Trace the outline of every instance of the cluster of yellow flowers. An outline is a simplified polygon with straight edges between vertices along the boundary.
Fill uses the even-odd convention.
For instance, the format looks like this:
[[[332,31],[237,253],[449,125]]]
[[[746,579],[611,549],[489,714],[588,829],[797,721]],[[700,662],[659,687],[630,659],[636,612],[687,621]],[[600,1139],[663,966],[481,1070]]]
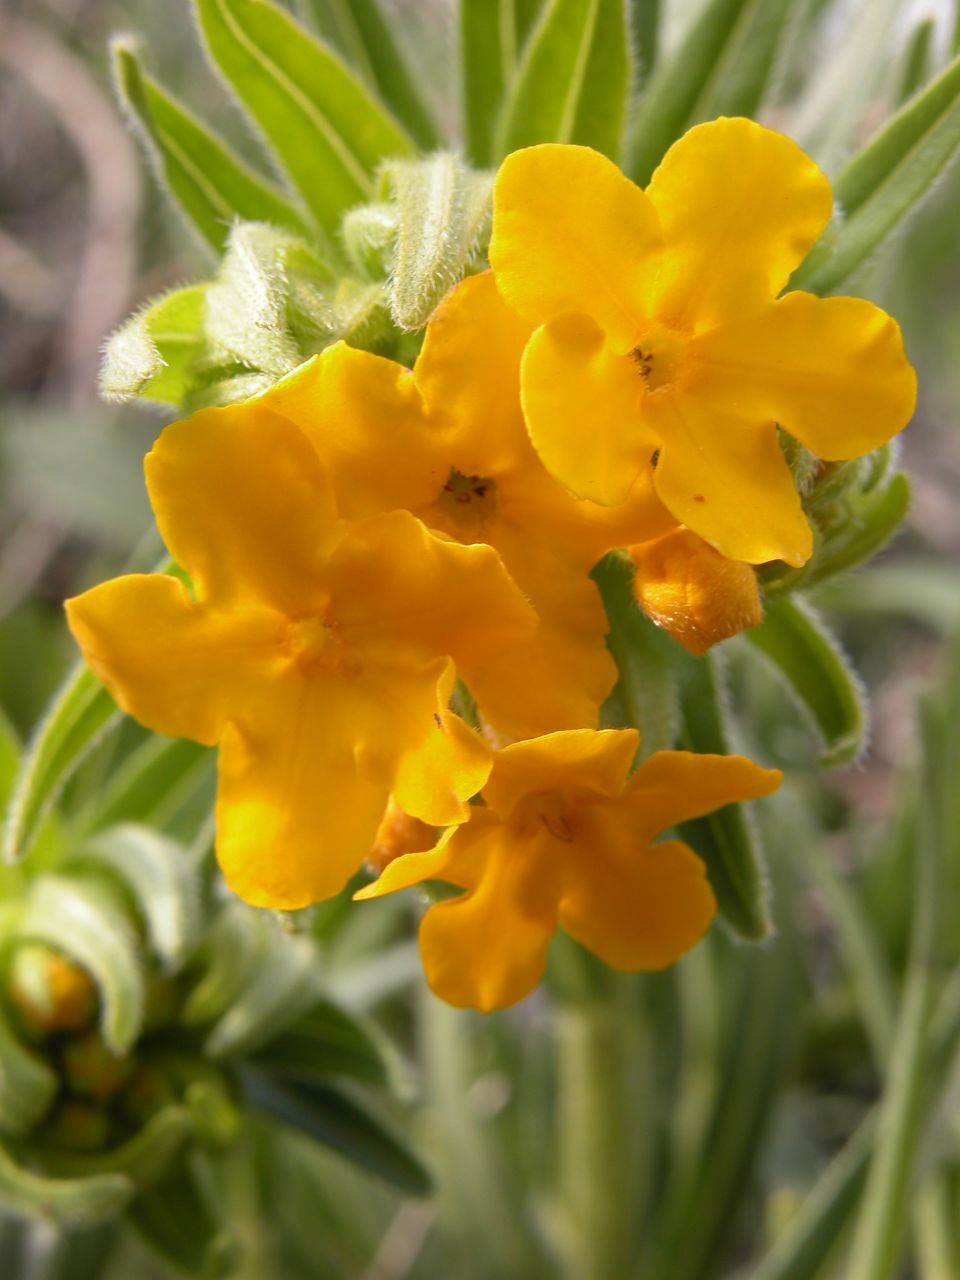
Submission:
[[[716,906],[700,860],[682,842],[651,840],[681,820],[773,791],[781,777],[742,758],[659,751],[629,775],[639,742],[634,730],[597,731],[599,709],[618,675],[605,645],[606,615],[589,570],[607,550],[629,547],[638,566],[638,599],[695,651],[758,618],[754,565],[777,558],[799,566],[811,555],[811,533],[777,436],[776,423],[824,460],[854,458],[888,440],[911,416],[916,386],[894,321],[867,301],[780,292],[832,214],[830,186],[820,170],[787,138],[744,119],[720,120],[693,129],[669,151],[645,192],[589,148],[546,144],[509,155],[496,180],[489,272],[463,280],[434,313],[414,369],[338,343],[245,404],[203,410],[166,428],[145,463],[157,525],[193,591],[173,575],[122,576],[67,602],[70,624],[87,660],[124,708],[155,731],[220,745],[216,846],[227,882],[250,903],[289,910],[340,892],[374,846],[380,822],[401,812],[446,832],[435,847],[396,857],[362,898],[440,877],[466,891],[427,910],[420,939],[428,981],[449,1002],[489,1009],[519,999],[539,981],[556,924],[616,967],[631,970],[669,965],[705,932]],[[448,705],[458,676],[476,701],[486,732],[476,732]]]

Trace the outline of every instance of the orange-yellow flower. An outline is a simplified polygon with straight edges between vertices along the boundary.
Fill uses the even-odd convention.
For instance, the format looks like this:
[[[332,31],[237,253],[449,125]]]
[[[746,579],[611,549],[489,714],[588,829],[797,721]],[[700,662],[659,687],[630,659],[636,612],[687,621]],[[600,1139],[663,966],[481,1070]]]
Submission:
[[[639,605],[652,620],[692,653],[702,655],[713,645],[759,623],[762,618],[762,607],[756,573],[751,565],[728,559],[691,531],[681,528],[654,540],[627,548],[636,566],[634,593]]]
[[[701,937],[713,918],[716,903],[701,860],[677,839],[651,843],[654,837],[677,823],[730,803],[770,794],[782,780],[779,771],[762,769],[745,758],[666,751],[653,754],[628,778],[639,737],[635,730],[591,731],[566,731],[511,745],[498,753],[484,791],[485,807],[472,807],[468,822],[453,829],[429,852],[411,853],[388,864],[378,880],[354,896],[372,898],[431,879],[446,880],[467,892],[430,907],[420,927],[420,947],[427,978],[434,992],[451,1004],[489,1010],[519,1001],[535,987],[544,972],[548,942],[558,925],[614,968],[628,971],[660,969],[672,963]]]
[[[537,609],[539,628],[529,641],[493,656],[471,672],[468,684],[486,719],[505,736],[519,738],[565,728],[596,727],[600,705],[616,681],[616,669],[605,647],[606,616],[588,571],[607,549],[659,535],[676,523],[653,493],[649,473],[640,475],[617,510],[578,500],[549,476],[529,442],[520,408],[519,360],[532,330],[502,303],[489,273],[464,280],[446,299],[429,325],[413,372],[391,361],[339,344],[314,358],[260,398],[260,404],[298,424],[311,438],[331,477],[342,514],[353,519],[396,508],[408,509],[429,526],[464,544],[487,542],[500,553],[509,572]]]
[[[292,909],[338,892],[368,854],[390,793],[406,811],[436,826],[463,820],[466,800],[481,787],[490,769],[489,749],[447,706],[458,666],[468,670],[530,633],[536,619],[492,549],[466,547],[438,538],[408,513],[399,511],[349,524],[338,518],[328,481],[311,444],[295,426],[255,403],[201,412],[164,430],[146,462],[147,482],[159,528],[175,561],[191,576],[195,599],[174,576],[132,575],[104,583],[67,603],[69,624],[89,663],[126,711],[158,732],[220,745],[217,826],[218,855],[227,881],[238,894],[257,905]]]
[[[588,148],[551,143],[508,155],[496,179],[490,259],[501,294],[536,329],[523,359],[521,395],[531,438],[550,472],[580,496],[605,504],[618,504],[656,456],[655,488],[675,517],[732,559],[755,563],[778,559],[800,566],[812,553],[811,533],[773,428],[777,423],[824,460],[854,458],[880,445],[908,423],[915,401],[915,382],[895,321],[866,300],[794,292],[777,297],[832,215],[829,180],[790,139],[745,119],[720,119],[691,129],[669,151],[643,192],[607,159]]]

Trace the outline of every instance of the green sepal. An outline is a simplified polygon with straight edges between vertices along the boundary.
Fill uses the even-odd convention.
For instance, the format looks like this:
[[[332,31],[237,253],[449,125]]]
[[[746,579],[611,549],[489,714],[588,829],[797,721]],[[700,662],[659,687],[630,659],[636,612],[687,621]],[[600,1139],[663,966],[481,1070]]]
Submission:
[[[618,683],[602,709],[604,727],[634,727],[640,731],[640,752],[642,756],[674,746],[679,725],[678,687],[672,660],[676,647],[643,613],[635,601],[633,590],[635,566],[628,556],[612,552],[598,563],[591,575],[600,590],[609,623],[607,646],[618,667]]]
[[[321,35],[339,50],[350,65],[391,110],[422,149],[428,150],[439,145],[440,139],[436,124],[416,86],[416,82],[395,38],[390,24],[377,0],[300,0],[300,7],[312,17]]]
[[[0,1133],[15,1136],[27,1133],[39,1123],[50,1109],[59,1087],[57,1078],[51,1067],[37,1054],[25,1046],[13,1028],[6,1012],[5,1002],[0,998]]]
[[[300,1078],[347,1077],[372,1085],[386,1086],[390,1081],[387,1066],[374,1034],[355,1017],[331,1002],[324,1000],[313,1004],[306,1014],[258,1051],[253,1059],[254,1064],[269,1073]]]
[[[126,1214],[126,1220],[153,1253],[176,1273],[201,1280],[214,1280],[234,1274],[240,1255],[238,1243],[227,1229],[219,1213],[206,1178],[201,1177],[197,1160],[183,1157],[170,1167],[165,1177],[138,1197]]]
[[[10,1151],[0,1145],[0,1203],[18,1213],[51,1221],[62,1227],[87,1225],[117,1216],[133,1197],[135,1189],[131,1180],[122,1174],[110,1173],[78,1178],[55,1178],[30,1171],[20,1165]]]
[[[79,845],[70,855],[66,868],[75,863],[105,869],[123,884],[146,925],[151,947],[168,970],[179,968],[195,945],[202,927],[199,877],[184,848],[175,841],[144,825],[126,823],[102,830]]]
[[[321,230],[332,238],[346,209],[371,198],[374,171],[383,158],[411,153],[410,139],[331,50],[302,29],[289,15],[268,0],[194,0],[199,26],[212,59],[263,136],[273,156],[299,192]]]
[[[523,56],[510,86],[497,136],[498,157],[518,148],[544,142],[575,143],[592,147],[618,160],[626,114],[630,74],[630,54],[625,0],[547,0],[524,48]]]
[[[193,1127],[189,1111],[181,1105],[170,1105],[159,1111],[131,1138],[110,1150],[95,1154],[86,1154],[46,1149],[37,1152],[46,1172],[57,1177],[84,1178],[110,1174],[121,1174],[139,1189],[151,1186],[166,1173],[171,1163],[192,1135]]]
[[[205,285],[195,285],[175,290],[147,304],[121,325],[105,342],[99,375],[99,392],[107,401],[124,402],[141,397],[178,407],[186,400],[192,389],[196,367],[203,357],[205,345],[203,329]]]
[[[258,176],[223,142],[149,76],[145,75],[130,40],[122,37],[114,40],[111,47],[115,85],[118,97],[147,152],[162,187],[167,190],[192,227],[215,252],[222,252],[231,224],[236,220],[264,221],[302,234],[306,229],[303,218],[279,190]]]
[[[466,152],[469,162],[479,166],[491,165],[496,159],[494,142],[496,125],[502,109],[505,89],[511,82],[531,28],[542,7],[541,0],[460,0],[458,7],[458,34],[461,100]]]
[[[465,275],[472,260],[480,253],[490,225],[492,179],[488,173],[473,171],[455,154],[440,152],[423,159],[387,162],[383,173],[392,196],[396,220],[396,231],[387,296],[393,322],[402,330],[415,331],[422,329],[442,297]]]
[[[792,278],[788,287],[822,293],[835,291],[859,268],[924,197],[960,148],[960,58],[955,59],[924,91],[908,101],[843,168],[834,182],[834,192],[841,211]]]
[[[23,754],[7,812],[4,835],[4,858],[14,862],[27,854],[32,846],[42,823],[69,777],[109,729],[119,722],[121,714],[106,689],[81,660],[73,669],[59,689]]]
[[[809,604],[796,596],[768,601],[762,622],[744,633],[744,639],[766,657],[783,678],[788,688],[808,714],[821,743],[820,762],[824,767],[839,767],[855,762],[865,749],[868,731],[867,712],[859,680],[842,651]]]
[[[705,863],[721,916],[734,933],[747,940],[758,942],[770,934],[768,879],[761,839],[749,811],[741,804],[730,804],[706,816],[680,825],[680,833]],[[732,751],[725,673],[717,654],[708,654],[686,663],[682,687],[682,712],[681,747],[692,752],[727,755]]]
[[[338,1151],[352,1161],[397,1187],[407,1195],[424,1196],[432,1190],[432,1180],[425,1166],[394,1130],[350,1096],[326,1083],[281,1078],[245,1065],[240,1073],[243,1088],[249,1102],[260,1110],[317,1141]]]
[[[128,1052],[140,1032],[144,1013],[144,977],[138,941],[128,921],[101,887],[60,876],[44,875],[33,882],[17,931],[22,940],[41,942],[57,949],[88,971],[99,991],[101,1003],[101,1030],[108,1047],[121,1057]]]

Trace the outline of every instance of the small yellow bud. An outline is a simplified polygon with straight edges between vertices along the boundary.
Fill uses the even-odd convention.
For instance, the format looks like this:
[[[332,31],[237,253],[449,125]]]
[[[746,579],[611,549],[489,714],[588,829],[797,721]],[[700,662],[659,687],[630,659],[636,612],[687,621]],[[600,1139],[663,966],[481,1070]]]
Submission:
[[[15,952],[11,965],[8,989],[10,999],[29,1028],[44,1033],[84,1030],[91,1025],[97,1013],[97,992],[92,980],[86,971],[49,948],[41,945],[24,945]]]

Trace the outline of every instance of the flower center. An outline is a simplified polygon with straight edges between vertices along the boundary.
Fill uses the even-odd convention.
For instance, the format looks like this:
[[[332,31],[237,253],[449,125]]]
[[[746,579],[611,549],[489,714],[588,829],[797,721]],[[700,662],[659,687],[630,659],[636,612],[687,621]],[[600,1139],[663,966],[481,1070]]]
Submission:
[[[565,843],[570,843],[574,837],[569,818],[568,806],[563,796],[558,792],[549,791],[532,793],[526,796],[517,804],[512,816],[515,823],[525,834],[533,834],[539,829],[544,829],[554,838]]]
[[[287,637],[287,648],[292,661],[301,672],[310,672],[323,669],[344,672],[351,666],[346,651],[335,626],[322,616],[313,615],[290,622]]]
[[[644,333],[629,355],[649,391],[656,391],[668,385],[675,379],[684,356],[686,344],[685,338],[678,332],[661,325],[654,325]]]
[[[449,475],[439,495],[436,503],[447,531],[462,541],[484,541],[484,527],[494,514],[497,505],[496,482],[491,478],[473,474],[468,475],[452,468]]]

